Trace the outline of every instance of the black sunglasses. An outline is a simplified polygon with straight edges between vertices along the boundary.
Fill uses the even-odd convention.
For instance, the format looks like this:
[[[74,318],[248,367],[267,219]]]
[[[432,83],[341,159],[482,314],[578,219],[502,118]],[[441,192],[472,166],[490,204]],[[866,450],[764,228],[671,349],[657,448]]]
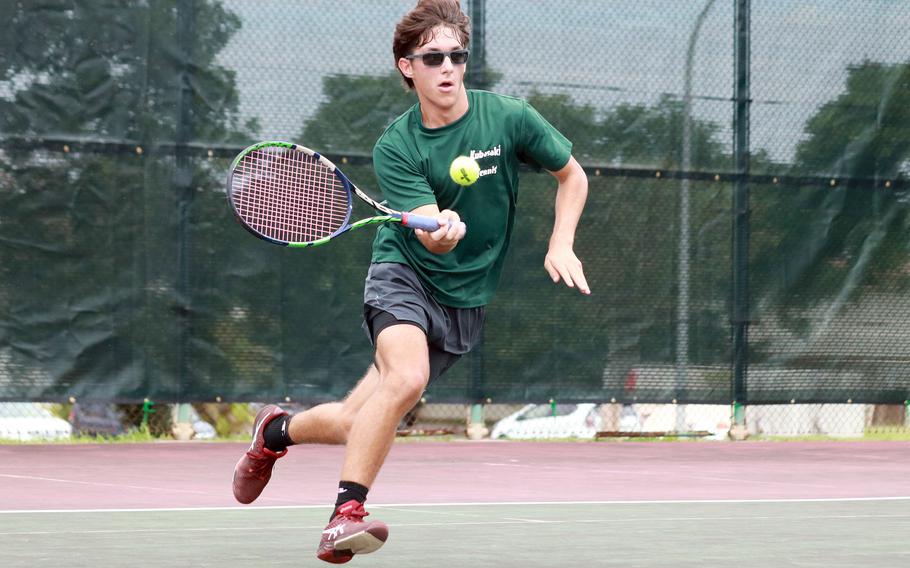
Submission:
[[[465,64],[468,60],[469,54],[469,49],[460,49],[448,52],[436,51],[427,52],[420,54],[412,54],[403,57],[408,60],[421,59],[424,65],[431,67],[441,66],[447,56],[449,57],[453,65]]]

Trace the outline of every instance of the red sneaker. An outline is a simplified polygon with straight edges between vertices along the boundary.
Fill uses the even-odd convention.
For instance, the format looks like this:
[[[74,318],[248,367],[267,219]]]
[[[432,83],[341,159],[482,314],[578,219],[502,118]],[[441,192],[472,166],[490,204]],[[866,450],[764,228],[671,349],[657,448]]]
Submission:
[[[282,457],[287,453],[287,449],[276,453],[266,448],[263,433],[266,425],[276,418],[287,415],[287,412],[275,405],[266,405],[258,413],[255,419],[252,442],[250,448],[236,464],[233,477],[233,494],[239,503],[248,504],[254,501],[261,493],[270,480],[274,464],[278,458]]]
[[[341,506],[334,517],[323,532],[317,553],[318,558],[327,562],[339,564],[347,562],[352,559],[355,554],[364,554],[376,551],[384,544],[388,537],[388,526],[381,521],[365,522],[364,517],[370,514],[364,510],[363,504],[355,500],[351,500]]]

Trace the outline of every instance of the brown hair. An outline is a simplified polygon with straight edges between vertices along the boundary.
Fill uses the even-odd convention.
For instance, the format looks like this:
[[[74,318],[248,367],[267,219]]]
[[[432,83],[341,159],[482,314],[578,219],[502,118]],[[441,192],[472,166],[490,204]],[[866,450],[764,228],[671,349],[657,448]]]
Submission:
[[[419,0],[416,7],[403,17],[396,27],[393,39],[393,51],[396,67],[399,59],[410,54],[415,49],[431,41],[431,31],[439,25],[447,26],[453,30],[463,47],[467,48],[470,40],[470,20],[461,10],[459,0]],[[402,74],[403,79],[409,89],[413,89],[413,81]]]

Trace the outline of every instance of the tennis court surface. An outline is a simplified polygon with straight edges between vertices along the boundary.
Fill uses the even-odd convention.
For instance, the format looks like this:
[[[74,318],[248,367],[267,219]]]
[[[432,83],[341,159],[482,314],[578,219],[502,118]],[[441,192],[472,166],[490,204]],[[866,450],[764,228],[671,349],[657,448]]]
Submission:
[[[910,442],[575,443],[455,442],[399,442],[371,494],[367,509],[391,526],[390,540],[380,552],[354,559],[350,565],[389,567],[522,566],[727,566],[752,567],[785,566],[910,566]],[[0,566],[324,566],[313,554],[328,517],[342,453],[340,448],[298,446],[279,462],[272,482],[254,506],[240,507],[231,499],[230,480],[233,464],[246,447],[241,444],[159,443],[155,444],[0,446]]]

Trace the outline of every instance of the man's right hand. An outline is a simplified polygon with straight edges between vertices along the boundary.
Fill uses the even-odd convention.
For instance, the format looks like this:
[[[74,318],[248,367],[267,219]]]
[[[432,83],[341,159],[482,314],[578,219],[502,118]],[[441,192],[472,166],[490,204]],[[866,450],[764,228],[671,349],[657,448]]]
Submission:
[[[413,213],[436,218],[440,225],[438,230],[432,232],[415,229],[415,234],[426,249],[435,254],[445,254],[451,251],[466,234],[466,227],[456,212],[448,209],[440,211],[435,205],[427,205],[415,209]]]

